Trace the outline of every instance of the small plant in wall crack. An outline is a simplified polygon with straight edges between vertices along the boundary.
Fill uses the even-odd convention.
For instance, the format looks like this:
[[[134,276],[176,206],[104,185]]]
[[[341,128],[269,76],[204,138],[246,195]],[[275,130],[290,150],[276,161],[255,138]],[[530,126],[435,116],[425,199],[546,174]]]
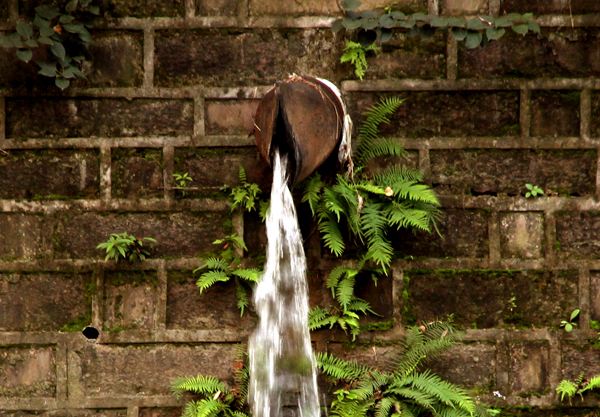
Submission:
[[[262,191],[257,183],[248,183],[245,169],[240,164],[238,176],[240,184],[238,186],[232,187],[225,185],[221,187],[222,191],[228,192],[232,203],[232,211],[238,208],[249,212],[258,210],[260,216],[264,223],[266,218],[266,214],[269,207],[269,201],[261,199]]]
[[[156,242],[156,240],[148,237],[138,238],[125,232],[121,234],[111,234],[109,240],[98,245],[96,249],[105,249],[106,253],[105,261],[111,259],[118,261],[124,259],[134,262],[138,260],[144,260],[150,256],[151,245],[144,245],[144,241],[152,242]]]
[[[530,184],[525,184],[526,187],[528,191],[527,191],[525,196],[526,198],[535,197],[539,196],[544,195],[544,191],[539,186]]]
[[[88,30],[92,25],[93,18],[100,13],[99,7],[91,4],[93,0],[71,0],[66,3],[62,11],[53,5],[46,4],[35,8],[36,14],[33,22],[19,22],[16,26],[16,32],[7,36],[0,35],[0,46],[7,48],[14,48],[19,59],[25,62],[31,61],[33,57],[33,50],[44,45],[48,46],[51,53],[50,61],[36,61],[40,68],[39,73],[45,76],[55,78],[55,85],[63,90],[70,85],[71,80],[77,77],[85,78],[81,66],[83,62],[89,59],[88,45],[92,42],[92,38]]]
[[[173,174],[174,179],[175,181],[176,187],[173,188],[181,190],[182,194],[184,197],[190,189],[189,183],[190,183],[194,180],[188,175],[187,171],[186,173],[180,174]]]
[[[563,329],[567,332],[571,332],[576,325],[577,327],[577,323],[573,322],[578,318],[580,311],[579,309],[575,309],[571,314],[569,320],[567,321],[565,320],[561,321],[560,327],[565,328]]]
[[[578,394],[583,402],[583,396],[586,392],[597,389],[600,389],[600,376],[596,376],[589,379],[584,378],[585,371],[584,373],[583,371],[575,381],[563,380],[560,382],[556,389],[557,394],[561,396],[561,401],[564,401],[565,397],[568,398],[570,404],[572,404],[572,398]]]

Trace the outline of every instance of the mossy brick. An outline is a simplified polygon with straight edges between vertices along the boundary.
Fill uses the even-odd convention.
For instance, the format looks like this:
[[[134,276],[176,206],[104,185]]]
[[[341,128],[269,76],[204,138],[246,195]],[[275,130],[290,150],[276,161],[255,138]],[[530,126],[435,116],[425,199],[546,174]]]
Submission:
[[[594,340],[588,341],[564,341],[562,347],[562,379],[576,380],[582,372],[585,372],[585,377],[589,379],[590,377],[600,375],[600,347],[596,344],[591,342],[597,342]]]
[[[522,328],[552,326],[557,324],[557,317],[567,316],[578,306],[578,275],[576,271],[547,271],[453,270],[413,271],[407,270],[404,274],[410,278],[407,311],[418,320],[429,321],[453,315],[455,324],[467,328],[517,327]]]
[[[0,259],[8,260],[19,259],[34,259],[42,255],[42,228],[43,220],[41,216],[26,214],[0,213]]]
[[[240,8],[240,3],[236,0],[196,0],[196,16],[235,16],[239,14]]]
[[[17,57],[15,48],[8,48],[0,47],[0,87],[10,87],[14,88],[25,87],[28,91],[34,87],[43,87],[56,89],[53,78],[46,77],[38,74],[39,66],[34,62],[48,60],[50,52],[46,45],[32,49],[33,56],[30,62],[26,63]],[[4,32],[0,31],[0,35],[9,35],[15,31],[10,31]]]
[[[13,410],[0,410],[0,417],[60,417],[64,416],[73,417],[127,417],[127,409],[104,409],[100,408],[98,409],[70,409],[66,415],[63,410],[48,410],[44,411],[36,410],[26,410],[28,411],[20,410],[17,411]]]
[[[524,259],[538,259],[543,257],[544,237],[544,217],[543,213],[521,212],[516,213],[501,213],[499,217],[501,254],[502,258],[507,259],[513,258]]]
[[[56,396],[56,350],[54,346],[19,346],[1,345],[0,350],[0,397],[7,398],[15,397],[20,398],[51,398]]]
[[[454,16],[457,15],[482,15],[488,14],[488,1],[482,0],[442,0],[440,6],[441,14]]]
[[[152,408],[139,408],[139,417],[180,417],[184,410],[180,407],[169,407],[161,408],[156,407]]]
[[[395,34],[390,41],[383,44],[381,50],[377,53],[369,53],[368,58],[369,65],[365,73],[364,80],[373,80],[391,78],[410,78],[433,79],[445,78],[446,72],[446,36],[444,32],[438,32],[433,38],[425,42],[417,38],[411,38],[408,34],[400,33]],[[344,64],[347,74],[353,78],[357,78],[353,73],[355,68],[350,64]]]
[[[239,349],[237,344],[218,343],[204,343],[200,344],[154,344],[108,345],[97,344],[85,346],[69,358],[72,362],[68,366],[81,366],[81,378],[79,383],[86,398],[110,398],[164,396],[172,396],[171,383],[177,377],[186,376],[209,375],[230,383],[232,382],[235,352]]]
[[[100,137],[170,136],[191,135],[193,128],[193,104],[192,100],[116,99],[98,99],[76,98],[72,99],[44,98],[8,98],[6,102],[6,137],[13,139],[39,138]]]
[[[327,344],[327,352],[335,356],[348,361],[356,360],[359,364],[387,370],[391,370],[395,359],[397,358],[400,350],[400,345],[393,343],[378,342],[372,343],[347,343],[331,342]]]
[[[592,92],[592,107],[590,125],[590,135],[596,137],[600,137],[600,91],[596,90]]]
[[[0,198],[7,199],[49,199],[96,198],[99,192],[99,152],[94,150],[53,149],[41,151],[12,150],[4,154],[0,154]]]
[[[519,114],[519,94],[515,91],[492,92],[488,91],[454,91],[450,92],[408,92],[395,95],[407,99],[390,119],[390,123],[379,125],[380,135],[398,137],[421,138],[440,136],[452,136],[456,137],[473,136],[504,136],[518,134]],[[355,124],[360,125],[360,121],[365,118],[361,115],[365,110],[378,103],[381,99],[389,97],[389,93],[361,93],[349,94],[349,109]]]
[[[217,100],[213,101],[206,101],[205,113],[206,135],[247,135],[255,129],[254,124],[254,116],[259,103],[259,100]]]
[[[600,3],[596,0],[554,0],[550,1],[546,0],[529,0],[525,2],[521,0],[502,0],[500,4],[500,13],[533,13],[534,15],[551,14],[576,14],[596,13],[600,12]]]
[[[519,342],[509,343],[510,357],[510,373],[509,380],[511,393],[514,395],[522,394],[545,393],[550,388],[549,383],[549,374],[550,370],[549,357],[549,346],[547,341],[539,341],[537,342]]]
[[[169,271],[168,276],[167,305],[167,328],[180,330],[202,330],[233,329],[250,331],[256,326],[256,317],[251,308],[245,308],[244,315],[240,317],[240,311],[237,307],[236,286],[233,279],[228,282],[218,282],[201,293],[196,284],[201,274],[208,270],[202,270],[195,274],[190,271]],[[247,287],[247,296],[251,297],[251,291]]]
[[[91,315],[91,294],[89,293],[91,281],[91,273],[74,273],[41,272],[37,273],[0,273],[0,327],[0,331],[57,331],[66,325],[82,316]]]
[[[428,367],[441,377],[446,380],[452,383],[480,390],[490,390],[495,386],[497,361],[497,349],[495,345],[490,343],[472,342],[474,343],[462,343],[454,346],[437,358],[434,358]]]
[[[458,74],[460,78],[525,78],[548,77],[561,77],[584,78],[600,76],[600,45],[599,41],[600,31],[596,29],[565,28],[553,29],[543,28],[541,38],[531,33],[525,36],[519,35],[510,30],[500,40],[494,41],[484,47],[469,49],[459,43],[458,60]]]
[[[162,87],[174,87],[186,85],[220,86],[227,87],[240,86],[269,85],[285,78],[293,73],[307,73],[336,82],[347,77],[347,71],[342,69],[337,52],[342,47],[341,40],[336,40],[329,29],[224,29],[172,30],[157,31],[155,35],[155,85]]]
[[[156,271],[114,271],[105,273],[103,309],[103,327],[109,331],[113,329],[125,330],[136,329],[153,329],[156,323],[154,318],[158,302],[157,275]]]
[[[557,256],[561,259],[600,259],[600,212],[581,212],[561,211],[556,214],[556,222]]]
[[[119,198],[139,198],[162,197],[164,184],[163,175],[163,157],[162,150],[142,148],[117,148],[112,150],[111,155],[111,176],[112,196]]]
[[[468,210],[446,209],[443,213],[443,217],[437,224],[441,236],[434,230],[430,233],[421,231],[414,233],[406,229],[388,234],[396,248],[408,259],[415,257],[425,257],[444,258],[448,257],[485,258],[489,256],[488,219],[489,213],[482,210]]]
[[[571,90],[543,91],[536,90],[532,92],[531,99],[531,136],[555,137],[560,136],[579,136],[580,128],[580,92]]]
[[[100,10],[101,16],[108,18],[135,17],[181,17],[184,13],[184,6],[185,0],[97,0],[92,3],[99,6]],[[24,17],[31,17],[35,16],[35,7],[40,5],[50,3],[46,0],[19,0],[19,14]],[[64,5],[64,2],[58,2],[54,0],[54,5]]]
[[[105,250],[95,249],[97,245],[108,240],[110,234],[127,232],[137,237],[150,237],[157,240],[150,250],[152,257],[170,256],[175,257],[191,257],[213,249],[212,242],[216,239],[223,237],[223,224],[229,217],[229,213],[213,212],[173,212],[169,213],[97,213],[65,214],[59,218],[55,227],[53,239],[56,258],[104,258]]]
[[[590,319],[600,322],[600,271],[592,271],[590,279]]]
[[[519,150],[489,149],[463,149],[461,150],[431,150],[430,155],[433,187],[437,193],[463,195],[493,195],[506,194],[514,196],[525,195],[527,190],[525,184],[537,185],[548,193],[579,196],[595,194],[597,150]]]
[[[225,185],[232,187],[239,186],[239,166],[243,167],[246,173],[248,183],[258,183],[263,193],[269,192],[272,175],[272,170],[255,147],[235,148],[175,148],[175,173],[187,173],[194,180],[189,185],[201,190],[187,192],[187,196],[195,196],[211,194],[216,194],[222,197],[226,197],[227,193],[220,192],[219,188]],[[263,197],[269,195],[264,193]]]
[[[249,5],[249,11],[251,16],[309,16],[313,15],[320,16],[341,16],[341,12],[338,6],[335,2],[331,2],[319,0],[300,0],[292,2],[284,2],[276,0],[250,0]],[[427,2],[424,0],[402,0],[395,3],[395,7],[405,11],[414,11],[427,12]],[[374,0],[364,0],[357,11],[374,10],[381,7],[381,2]]]

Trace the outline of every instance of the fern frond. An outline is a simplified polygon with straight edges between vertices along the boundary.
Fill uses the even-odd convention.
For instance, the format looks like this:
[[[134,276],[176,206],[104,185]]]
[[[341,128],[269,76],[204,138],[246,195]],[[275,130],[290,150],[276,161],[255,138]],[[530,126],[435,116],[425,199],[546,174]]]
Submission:
[[[245,308],[249,306],[249,299],[246,290],[238,278],[235,278],[237,306],[240,310],[240,316],[243,316]]]
[[[412,181],[419,182],[423,181],[423,172],[418,169],[408,167],[404,165],[397,164],[386,168],[382,172],[373,175],[373,178],[377,184],[383,185],[390,184],[401,181]]]
[[[360,156],[356,161],[357,164],[363,165],[380,156],[394,156],[405,157],[405,151],[401,144],[393,139],[376,137],[369,140],[369,147],[363,147]]]
[[[238,175],[240,183],[244,184],[247,183],[247,177],[246,172],[242,165],[239,165],[239,170]]]
[[[212,398],[207,398],[197,402],[196,408],[196,412],[195,417],[210,417],[217,416],[221,412],[227,409],[227,406],[221,402],[216,400]]]
[[[339,194],[335,192],[332,188],[325,188],[323,195],[323,200],[322,205],[324,209],[330,212],[335,214],[335,215],[339,224],[342,215],[346,215],[347,211],[343,200],[339,198]]]
[[[266,221],[267,214],[270,207],[270,199],[265,201],[261,200],[259,203],[259,215],[260,217],[262,222]]]
[[[328,317],[330,314],[329,310],[325,309],[321,309],[319,306],[315,306],[314,308],[309,311],[308,318],[308,324],[310,330],[315,330],[325,326],[331,324]]]
[[[385,195],[385,189],[382,188],[372,184],[365,182],[361,183],[356,184],[356,187],[365,191],[375,194],[381,195]]]
[[[592,377],[586,385],[585,388],[582,389],[582,392],[589,391],[587,390],[592,390],[598,388],[600,388],[600,376],[594,376],[596,377]]]
[[[309,177],[306,181],[304,189],[304,193],[301,202],[308,202],[312,212],[313,216],[316,214],[317,207],[321,199],[321,193],[324,184],[319,173],[315,173],[315,174]]]
[[[322,236],[325,246],[332,251],[331,252],[337,256],[341,256],[345,248],[345,244],[342,235],[335,217],[332,213],[327,213],[319,209],[318,229]]]
[[[333,269],[328,276],[326,283],[327,287],[332,290],[332,296],[336,297],[335,296],[335,289],[338,285],[338,284],[342,277],[350,275],[355,276],[358,272],[358,270],[347,266],[338,266]]]
[[[449,406],[445,406],[441,405],[442,406],[437,406],[433,412],[433,417],[472,417],[473,415],[469,412],[465,410],[461,409],[454,408]]]
[[[399,203],[393,200],[391,209],[386,210],[388,217],[390,226],[394,226],[399,230],[402,228],[414,228],[426,231],[430,231],[430,213],[425,211],[412,208],[407,203]]]
[[[317,365],[322,371],[325,374],[331,378],[344,380],[350,383],[360,379],[365,375],[376,371],[375,369],[368,366],[358,364],[356,360],[348,361],[343,360],[325,352],[319,352],[317,355]]]
[[[196,377],[179,377],[174,380],[171,387],[174,394],[178,398],[186,391],[207,395],[215,394],[218,391],[227,392],[228,390],[224,383],[214,377],[200,375]]]
[[[246,401],[248,395],[249,379],[248,357],[247,346],[243,342],[238,348],[234,360],[236,362],[241,364],[241,366],[235,367],[234,376],[234,381],[237,392],[236,403],[241,407]]]
[[[394,397],[383,397],[377,404],[375,408],[375,417],[388,417],[394,405],[395,400],[396,401]]]
[[[408,181],[399,181],[389,185],[397,198],[416,201],[420,201],[439,206],[440,204],[433,190],[426,185],[417,183],[414,181],[406,180]]]
[[[227,282],[230,278],[225,272],[221,270],[216,269],[207,272],[201,275],[196,284],[199,288],[201,293],[202,292],[213,285],[217,282]]]
[[[348,306],[350,302],[354,299],[355,274],[347,274],[343,279],[339,281],[336,290],[336,299],[345,312],[348,310]]]
[[[194,272],[205,268],[212,269],[218,269],[225,272],[229,273],[231,269],[230,268],[228,264],[224,259],[211,257],[204,260],[204,265],[203,265],[195,270]]]
[[[404,383],[409,383],[414,388],[419,390],[443,404],[453,408],[459,408],[465,411],[470,415],[474,412],[474,405],[471,399],[463,389],[455,385],[443,380],[437,375],[428,370],[426,372],[413,374],[405,379]]]
[[[577,393],[577,387],[573,382],[566,380],[562,380],[559,384],[556,389],[557,393],[561,395],[561,401],[563,401],[565,397],[565,396],[570,399]]]
[[[393,249],[390,241],[386,239],[385,234],[388,221],[381,209],[381,203],[373,202],[366,202],[362,212],[361,221],[362,228],[367,242],[367,253],[364,259],[372,259],[385,270],[387,266],[391,263],[393,253]]]
[[[435,400],[425,393],[420,390],[407,387],[389,387],[387,392],[409,399],[413,401],[421,407],[427,409],[432,410],[435,404]]]
[[[231,274],[251,282],[258,282],[262,273],[263,272],[259,269],[255,268],[245,268],[241,269],[238,269],[231,272]]]

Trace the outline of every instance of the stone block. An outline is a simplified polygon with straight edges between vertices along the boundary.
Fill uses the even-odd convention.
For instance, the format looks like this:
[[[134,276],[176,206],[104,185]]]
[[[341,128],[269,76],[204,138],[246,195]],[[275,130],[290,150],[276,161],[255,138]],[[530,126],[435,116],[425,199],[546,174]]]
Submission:
[[[300,0],[292,2],[285,2],[274,0],[250,0],[249,7],[251,16],[263,16],[267,15],[286,16],[299,16],[314,15],[341,16],[341,12],[337,5],[333,2],[317,0]],[[427,4],[426,0],[401,0],[395,3],[395,6],[406,12],[427,12]],[[376,0],[364,0],[357,11],[374,10],[381,7],[381,3]]]
[[[496,345],[487,343],[473,342],[454,346],[438,358],[436,358],[427,366],[430,368],[442,378],[452,383],[470,388],[482,389],[487,390],[490,395],[496,382],[496,369],[497,365],[496,352]]]
[[[127,409],[103,409],[72,409],[67,412],[63,410],[49,410],[45,411],[33,410],[26,410],[28,411],[20,410],[16,411],[12,410],[8,411],[0,410],[0,417],[76,417],[127,417]]]
[[[564,211],[556,213],[556,240],[557,256],[561,259],[596,259],[600,258],[600,213],[596,212],[571,212]]]
[[[16,52],[14,48],[8,48],[0,47],[0,87],[24,88],[29,89],[36,87],[49,88],[57,89],[54,86],[54,79],[47,77],[38,74],[39,66],[34,62],[48,60],[50,52],[47,46],[43,45],[32,49],[33,55],[32,59],[29,63],[25,63],[16,56]],[[0,34],[9,35],[15,31],[0,32]],[[2,4],[7,4],[3,1]]]
[[[206,123],[206,135],[247,135],[254,130],[254,116],[259,103],[259,100],[243,100],[239,101],[227,100],[221,100],[217,101],[207,101],[205,113]]]
[[[272,170],[255,147],[247,148],[175,148],[175,173],[187,173],[194,179],[190,186],[200,188],[200,190],[188,192],[188,196],[216,195],[222,198],[228,194],[219,192],[219,188],[226,184],[231,187],[239,186],[239,169],[240,165],[245,168],[248,183],[257,183],[265,194],[269,192],[272,175]],[[262,196],[267,197],[268,193]]]
[[[70,357],[70,366],[81,366],[81,379],[79,383],[85,396],[89,398],[109,398],[163,396],[172,396],[171,384],[174,379],[181,376],[209,375],[232,383],[234,359],[238,345],[221,343],[190,344],[173,344],[168,345],[156,344],[110,345],[97,344],[85,346]]]
[[[139,417],[180,417],[184,410],[180,407],[171,407],[169,408],[140,408],[139,413]]]
[[[600,375],[600,347],[595,343],[598,342],[593,340],[588,342],[566,341],[562,346],[562,379],[576,380],[582,372],[585,372],[585,377],[588,378],[595,376]]]
[[[600,137],[600,91],[592,91],[592,107],[590,125],[590,135],[594,137]]]
[[[100,11],[103,17],[111,18],[130,17],[174,17],[183,16],[185,0],[98,0],[93,3],[100,7]],[[33,18],[35,14],[35,7],[48,2],[41,0],[19,0],[19,15]]]
[[[385,370],[392,369],[394,359],[398,357],[400,347],[397,342],[383,342],[381,346],[377,346],[373,344],[366,343],[346,344],[331,342],[327,344],[327,351],[335,356],[348,361],[356,360],[359,364],[374,367]]]
[[[595,0],[529,0],[526,2],[519,0],[501,0],[501,5],[500,10],[501,14],[506,13],[534,13],[534,15],[549,14],[575,14],[596,13],[600,12],[600,4]]]
[[[488,14],[488,1],[482,0],[442,0],[440,6],[441,14],[454,16],[457,15],[482,15]]]
[[[162,87],[175,87],[185,85],[221,86],[226,87],[241,86],[268,85],[285,78],[293,73],[307,73],[336,82],[348,77],[339,62],[339,56],[335,51],[341,50],[342,45],[341,40],[336,40],[329,29],[237,29],[223,28],[219,29],[177,30],[157,31],[155,37],[155,85]]]
[[[519,128],[519,96],[517,91],[490,92],[486,91],[463,91],[461,92],[413,92],[400,94],[406,101],[391,118],[390,123],[380,125],[379,130],[381,135],[396,137],[424,137],[449,136],[453,137],[476,136],[504,136],[518,134]],[[389,94],[375,93],[351,93],[349,97],[349,109],[355,124],[360,125],[361,115],[365,110],[378,103],[381,99],[389,96]]]
[[[432,257],[436,258],[457,257],[488,258],[489,254],[488,221],[489,213],[482,210],[469,210],[447,209],[443,212],[443,219],[437,222],[441,237],[434,230],[430,233],[424,232],[414,233],[406,229],[388,234],[395,248],[405,254],[405,257]]]
[[[531,136],[538,136],[555,137],[560,136],[579,136],[580,128],[579,101],[580,91],[571,91],[559,90],[557,91],[533,91],[531,100]]]
[[[463,150],[431,150],[430,155],[433,187],[438,193],[462,195],[467,194],[476,195],[492,195],[507,194],[511,196],[520,195],[524,196],[527,190],[525,184],[529,183],[539,186],[546,192],[569,196],[594,195],[595,191],[597,156],[597,150],[540,150],[467,149]]]
[[[219,282],[201,293],[196,283],[203,271],[199,271],[198,275],[193,275],[191,271],[169,271],[168,276],[167,307],[167,329],[177,329],[196,330],[237,329],[250,331],[256,326],[256,317],[251,308],[246,308],[242,317],[240,317],[240,311],[237,307],[236,287],[233,279],[229,282]],[[248,296],[251,297],[251,291],[246,286]]]
[[[36,215],[0,213],[0,259],[6,260],[25,259],[35,259],[42,255],[42,218]]]
[[[112,164],[111,176],[112,196],[119,198],[137,198],[162,197],[164,184],[163,175],[163,157],[162,150],[137,148],[113,148],[111,152]]]
[[[99,191],[99,156],[97,150],[50,149],[52,150],[38,151],[12,150],[6,155],[0,155],[0,170],[3,174],[0,178],[0,198],[7,199],[59,199],[82,198],[96,198]]]
[[[431,321],[452,315],[456,324],[467,328],[516,327],[523,328],[553,326],[557,325],[557,317],[567,317],[578,305],[578,275],[576,271],[559,271],[555,272],[484,270],[463,271],[459,270],[413,271],[404,271],[410,281],[408,289],[408,301],[405,307],[405,322],[410,323],[416,321]]]
[[[543,213],[502,213],[499,218],[500,222],[501,256],[505,258],[538,259],[543,257],[544,227],[544,217]]]
[[[66,325],[83,317],[91,317],[91,273],[69,273],[48,272],[44,273],[0,273],[0,327],[0,331],[57,331]]]
[[[60,258],[104,258],[106,251],[95,248],[99,243],[107,241],[111,233],[121,233],[125,231],[137,237],[150,237],[157,240],[151,251],[153,257],[191,257],[214,249],[212,242],[224,236],[223,224],[229,219],[229,213],[213,212],[196,212],[192,213],[175,212],[171,213],[98,213],[66,214],[59,218],[54,233],[55,257]]]
[[[114,272],[107,272],[105,277],[103,313],[104,317],[103,325],[107,331],[116,331],[134,329],[153,329],[155,325],[155,312],[158,304],[157,281],[157,273],[153,271],[118,271]]]
[[[530,395],[535,393],[540,394],[544,394],[548,392],[550,388],[549,383],[549,349],[548,342],[544,341],[538,342],[517,342],[509,344],[511,358],[510,365],[510,388],[512,394]]]
[[[590,319],[600,322],[600,272],[595,271],[591,273],[590,282]]]
[[[196,0],[196,16],[235,16],[239,14],[239,10],[240,8],[238,0]]]
[[[531,33],[525,36],[518,35],[509,29],[501,40],[492,42],[484,48],[480,47],[469,49],[459,43],[458,60],[458,74],[460,78],[519,78],[552,77],[586,78],[600,76],[600,47],[598,41],[600,34],[599,29],[574,29],[570,28],[542,29],[543,37],[539,38]]]
[[[68,99],[12,98],[6,100],[6,137],[14,139],[37,138],[104,137],[167,136],[190,135],[193,129],[193,104],[192,100],[116,99]]]
[[[0,397],[40,398],[39,397],[51,398],[56,396],[56,367],[55,360],[56,356],[55,347],[51,346],[17,346],[1,345],[0,350]]]

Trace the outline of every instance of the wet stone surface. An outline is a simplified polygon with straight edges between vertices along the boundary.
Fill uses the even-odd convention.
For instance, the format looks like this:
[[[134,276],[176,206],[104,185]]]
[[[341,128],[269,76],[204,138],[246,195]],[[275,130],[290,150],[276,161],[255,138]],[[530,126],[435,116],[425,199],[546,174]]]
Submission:
[[[600,213],[596,212],[565,212],[556,213],[556,240],[555,245],[558,259],[600,259]]]
[[[25,214],[0,213],[0,244],[0,259],[9,261],[19,259],[34,259],[42,255],[42,227],[43,221],[42,216]]]
[[[0,346],[0,353],[0,397],[8,398],[15,397],[25,398],[56,397],[56,369],[55,360],[56,356],[55,347],[51,346]]]
[[[107,272],[105,276],[104,299],[103,307],[104,315],[103,325],[107,331],[117,331],[133,329],[152,329],[155,325],[155,311],[158,303],[157,282],[157,273],[153,271],[119,271],[117,272]]]
[[[111,150],[111,156],[112,160],[111,169],[111,188],[113,197],[122,198],[148,198],[153,197],[158,198],[162,197],[164,193],[163,164],[163,157],[162,150],[137,148],[119,148]]]
[[[596,13],[600,12],[600,4],[595,0],[528,0],[526,3],[521,0],[501,0],[500,13],[534,13],[535,15],[546,14],[573,14]]]
[[[533,259],[543,258],[544,231],[544,217],[543,213],[501,213],[499,218],[500,224],[501,256],[506,259],[510,258]]]
[[[433,360],[429,367],[442,378],[452,383],[468,387],[487,390],[491,393],[495,385],[497,361],[496,356],[496,346],[491,343],[485,343],[473,342],[462,345],[453,347],[441,356]]]
[[[126,17],[172,17],[183,16],[184,10],[184,0],[97,0],[92,3],[98,5],[102,16],[107,18]],[[35,7],[49,2],[44,0],[19,0],[19,12],[20,16],[34,17],[35,13]]]
[[[517,394],[526,395],[535,393],[539,394],[546,393],[549,386],[549,349],[548,342],[544,341],[542,342],[518,342],[509,344],[511,358],[510,367],[510,389],[513,394]]]
[[[580,117],[579,113],[580,103],[580,91],[573,91],[560,90],[558,91],[532,91],[531,118],[531,136],[557,137],[564,136],[578,136],[580,128]]]

